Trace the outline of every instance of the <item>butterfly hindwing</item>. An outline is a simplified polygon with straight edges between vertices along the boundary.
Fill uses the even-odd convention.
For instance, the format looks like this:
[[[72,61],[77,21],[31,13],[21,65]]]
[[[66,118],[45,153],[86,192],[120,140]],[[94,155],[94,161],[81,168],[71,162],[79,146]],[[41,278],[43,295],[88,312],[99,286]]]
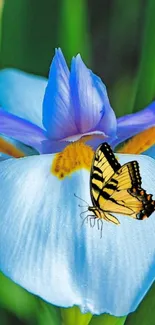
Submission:
[[[113,190],[110,188],[112,184],[111,180],[106,184],[100,194],[99,199],[99,207],[105,211],[109,211],[113,213],[117,213],[130,216],[134,218],[141,219],[145,216],[149,216],[154,210],[154,202],[151,195],[147,195],[145,190],[141,188],[141,178],[139,168],[137,161],[132,161],[122,166],[115,174],[112,178],[118,183]],[[107,199],[103,201],[103,195],[101,194],[105,192],[108,193]]]

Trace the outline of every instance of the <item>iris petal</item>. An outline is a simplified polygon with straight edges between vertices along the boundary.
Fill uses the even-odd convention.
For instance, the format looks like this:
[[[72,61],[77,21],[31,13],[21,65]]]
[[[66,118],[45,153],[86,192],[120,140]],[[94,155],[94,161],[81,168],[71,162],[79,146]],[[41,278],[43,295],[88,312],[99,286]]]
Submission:
[[[10,156],[2,153],[0,153],[0,161],[1,161],[11,158]]]
[[[49,137],[53,140],[57,140],[62,139],[69,136],[78,133],[74,121],[73,110],[71,106],[70,99],[69,76],[69,71],[66,62],[60,49],[58,49],[53,59],[50,70],[48,84],[45,93],[43,104],[43,124],[47,131]]]
[[[112,146],[114,147],[120,143],[141,132],[146,129],[151,128],[149,127],[155,126],[155,102],[153,102],[146,108],[136,113],[123,116],[117,119],[117,138],[113,141],[112,142]]]
[[[89,172],[83,169],[66,178],[62,182],[49,172],[54,155],[43,155],[2,161],[0,165],[0,219],[0,267],[2,271],[6,275],[25,288],[53,304],[64,307],[78,305],[83,312],[90,312],[95,315],[106,312],[118,316],[122,316],[134,311],[154,280],[155,276],[155,249],[154,245],[155,233],[155,213],[148,219],[144,221],[133,220],[128,217],[119,216],[120,227],[104,221],[103,228],[103,235],[101,239],[97,227],[91,228],[86,222],[81,228],[80,212],[85,210],[77,205],[81,202],[74,196],[74,192],[91,205],[89,189]],[[138,160],[140,165],[144,188],[150,193],[155,193],[155,178],[154,174],[155,160],[145,156],[125,155],[118,155],[121,164],[131,160]]]
[[[155,145],[151,147],[147,150],[142,153],[145,155],[147,155],[155,159]]]
[[[0,133],[1,133],[9,137],[11,137],[29,146],[34,147],[37,151],[42,152],[42,141],[47,139],[42,129],[28,121],[18,117],[14,115],[4,111],[1,107],[0,110]]]
[[[43,128],[42,121],[42,103],[44,95],[46,84],[47,86],[47,80],[42,77],[33,75],[23,72],[19,70],[11,69],[5,69],[0,71],[0,104],[6,111],[25,119],[33,123],[42,128]]]
[[[110,105],[105,85],[102,83],[101,79],[94,74],[86,67],[81,58],[79,54],[77,57],[72,59],[70,80],[72,100],[75,112],[75,119],[78,130],[78,133],[86,133],[93,130],[99,130],[107,134],[116,132],[116,118],[114,113]]]

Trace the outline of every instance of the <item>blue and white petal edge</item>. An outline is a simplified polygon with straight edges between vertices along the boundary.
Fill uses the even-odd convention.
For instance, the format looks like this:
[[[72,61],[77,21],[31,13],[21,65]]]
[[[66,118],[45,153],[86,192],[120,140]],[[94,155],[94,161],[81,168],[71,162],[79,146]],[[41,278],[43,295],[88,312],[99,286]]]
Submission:
[[[32,293],[40,296],[47,301],[58,306],[67,307],[74,305],[79,305],[83,313],[89,310],[92,314],[109,313],[119,317],[134,311],[153,282],[155,277],[155,212],[149,219],[142,221],[135,220],[122,216],[118,217],[121,223],[119,226],[104,222],[102,239],[97,227],[91,228],[86,223],[81,227],[80,211],[85,209],[79,208],[79,201],[73,194],[75,193],[91,205],[89,189],[89,172],[85,170],[75,172],[72,177],[68,177],[62,181],[58,180],[54,175],[50,174],[50,168],[54,155],[43,155],[2,161],[0,165],[0,219],[0,268],[3,273]],[[137,160],[140,164],[143,186],[149,193],[155,193],[155,161],[147,156],[125,155],[117,155],[121,164],[131,160]]]
[[[26,73],[22,71],[15,69],[4,69],[0,71],[0,105],[8,112],[18,116],[27,120],[33,123],[42,128],[44,128],[42,122],[42,104],[44,96],[45,89],[47,84],[47,79],[42,77],[31,74]]]

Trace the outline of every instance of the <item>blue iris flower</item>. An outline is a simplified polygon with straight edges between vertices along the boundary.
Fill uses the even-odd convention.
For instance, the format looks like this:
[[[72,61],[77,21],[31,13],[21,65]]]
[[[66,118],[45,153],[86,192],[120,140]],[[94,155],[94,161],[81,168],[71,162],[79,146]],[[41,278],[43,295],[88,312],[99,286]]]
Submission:
[[[88,311],[94,314],[108,313],[118,316],[126,315],[130,312],[134,311],[155,279],[155,212],[145,221],[134,220],[123,216],[118,216],[120,223],[119,227],[105,221],[103,225],[103,234],[101,239],[97,227],[92,228],[85,223],[81,228],[81,223],[79,202],[74,193],[92,206],[89,183],[90,171],[81,167],[61,180],[53,173],[51,168],[56,156],[55,151],[61,151],[67,144],[78,139],[83,138],[95,148],[104,139],[114,147],[119,143],[148,127],[155,125],[154,103],[141,112],[116,119],[114,112],[111,108],[105,87],[100,79],[86,68],[79,55],[73,59],[70,74],[61,51],[57,50],[51,66],[48,84],[44,78],[31,77],[21,72],[6,70],[0,72],[1,104],[4,108],[0,110],[0,133],[33,148],[40,154],[18,159],[8,159],[0,162],[0,269],[7,276],[31,292],[51,303],[62,307],[79,306],[84,313]],[[119,163],[123,164],[131,160],[138,160],[140,167],[143,187],[150,193],[155,193],[155,160],[147,156],[125,155],[118,154]],[[74,162],[79,152],[75,151],[72,157]],[[90,147],[86,146],[85,156]]]
[[[62,52],[59,48],[56,52],[51,65],[48,82],[45,78],[30,75],[13,69],[5,69],[0,72],[0,110],[0,133],[33,148],[40,153],[53,153],[61,150],[70,142],[82,138],[95,149],[99,143],[106,139],[113,148],[120,143],[143,130],[155,125],[155,104],[153,103],[145,109],[137,113],[128,115],[117,119],[113,110],[110,104],[105,86],[99,77],[86,67],[79,55],[72,59],[71,68],[70,72],[68,68]]]

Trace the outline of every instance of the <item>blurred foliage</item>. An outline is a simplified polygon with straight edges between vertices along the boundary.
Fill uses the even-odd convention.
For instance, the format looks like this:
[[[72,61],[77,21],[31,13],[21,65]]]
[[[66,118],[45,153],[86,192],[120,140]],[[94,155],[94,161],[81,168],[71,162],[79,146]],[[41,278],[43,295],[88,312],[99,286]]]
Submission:
[[[90,63],[90,48],[88,26],[88,19],[87,0],[66,0],[62,2],[60,10],[61,14],[60,17],[59,32],[59,36],[60,44],[62,49],[65,54],[67,62],[70,62],[71,58],[80,52],[85,62]]]
[[[154,325],[155,323],[155,284],[153,284],[151,288],[135,312],[129,315],[125,324],[126,325]]]
[[[0,325],[3,325],[2,320],[4,317],[4,320],[9,318],[13,319],[11,315],[15,315],[18,320],[26,323],[23,324],[36,325],[61,325],[61,316],[59,308],[53,306],[44,302],[44,301],[37,297],[31,294],[7,278],[0,272]],[[10,320],[9,325],[17,323]],[[1,314],[3,318],[1,320]]]
[[[155,0],[133,0],[129,1],[119,0],[43,0],[30,0],[24,1],[18,0],[6,1],[2,17],[3,0],[0,0],[0,67],[15,67],[31,73],[47,76],[51,60],[53,56],[55,47],[61,47],[68,61],[79,52],[89,67],[102,78],[107,86],[111,103],[118,116],[136,111],[142,108],[151,102],[155,95],[155,21],[154,17],[155,9]],[[46,303],[27,292],[0,274],[0,325],[8,325],[12,324],[19,325],[61,325],[62,321],[59,309]],[[94,316],[89,325],[123,325],[125,320],[125,325],[155,325],[155,288],[154,284],[136,311],[127,317],[119,318],[106,315]]]
[[[154,17],[155,11],[155,1],[153,0],[148,0],[147,3],[145,19],[145,26],[143,39],[142,46],[141,56],[139,68],[137,75],[137,85],[135,88],[135,100],[134,111],[136,111],[143,108],[143,107],[148,105],[153,99],[154,101],[155,93],[155,36],[154,32],[155,28],[155,21]]]

